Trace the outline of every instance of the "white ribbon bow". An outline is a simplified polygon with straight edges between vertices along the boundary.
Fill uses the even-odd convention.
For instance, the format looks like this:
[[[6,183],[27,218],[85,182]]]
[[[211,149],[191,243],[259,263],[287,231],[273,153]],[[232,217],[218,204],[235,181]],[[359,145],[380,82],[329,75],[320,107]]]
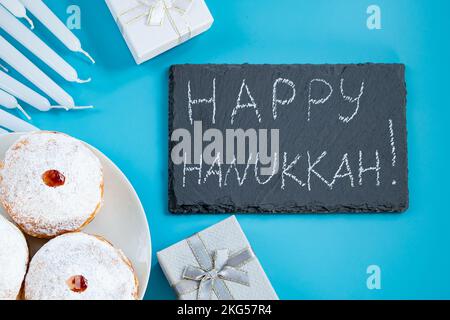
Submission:
[[[146,24],[150,26],[162,26],[164,22],[166,15],[172,27],[177,34],[180,42],[183,40],[183,33],[181,32],[181,28],[178,24],[177,19],[173,18],[176,14],[182,17],[188,13],[191,9],[193,0],[137,0],[138,4],[119,15],[123,16],[142,7],[146,10],[125,23],[128,24],[135,22],[143,18],[146,18]],[[188,40],[191,36],[191,27],[184,18],[183,21],[188,30]]]

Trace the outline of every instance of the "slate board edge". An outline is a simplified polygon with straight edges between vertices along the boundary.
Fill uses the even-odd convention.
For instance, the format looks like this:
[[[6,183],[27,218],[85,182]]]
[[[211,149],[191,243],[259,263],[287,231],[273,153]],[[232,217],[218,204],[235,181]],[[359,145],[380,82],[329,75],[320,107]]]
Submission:
[[[176,196],[174,192],[174,188],[172,188],[173,182],[173,173],[172,175],[174,165],[171,159],[170,155],[172,148],[174,144],[171,140],[171,136],[173,131],[173,100],[174,102],[173,91],[174,82],[173,80],[174,74],[173,76],[175,66],[173,64],[169,69],[169,90],[168,101],[169,105],[168,112],[168,123],[169,127],[168,134],[168,171],[169,169],[168,176],[168,207],[170,212],[174,213],[178,212],[176,210],[177,206],[176,201]]]
[[[402,74],[404,81],[405,94],[405,98],[404,105],[405,103],[404,114],[403,116],[405,120],[405,152],[406,156],[405,161],[405,166],[406,174],[405,172],[406,182],[406,201],[405,205],[403,209],[400,213],[406,212],[408,210],[410,203],[409,205],[410,200],[409,183],[409,154],[408,149],[409,151],[408,144],[409,141],[408,136],[408,120],[407,116],[408,104],[408,91],[406,77],[406,65],[402,63],[401,62],[402,70],[403,74]]]
[[[238,208],[240,207],[226,207],[218,205],[177,205],[173,200],[172,205],[169,209],[171,213],[178,214],[223,214],[228,213],[259,214],[333,214],[331,213],[340,214],[356,214],[361,213],[366,214],[395,213],[399,214],[405,212],[408,208],[408,202],[401,206],[390,207],[386,207],[386,209],[381,210],[379,206],[373,209],[369,207],[355,209],[354,207],[346,209],[342,206],[337,206],[335,208],[320,206],[295,206],[297,207],[290,206],[289,209],[285,208],[283,210],[277,209],[270,210],[259,207],[252,209],[248,207]]]

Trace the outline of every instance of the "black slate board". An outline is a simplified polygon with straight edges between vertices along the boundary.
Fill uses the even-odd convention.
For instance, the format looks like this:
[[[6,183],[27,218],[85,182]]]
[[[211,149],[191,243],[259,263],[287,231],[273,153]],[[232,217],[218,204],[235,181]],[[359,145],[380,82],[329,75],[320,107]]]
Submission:
[[[408,189],[405,67],[401,64],[301,65],[175,65],[170,68],[169,118],[169,210],[174,213],[241,212],[402,212],[408,208]],[[241,150],[232,146],[231,141],[239,142],[226,133],[248,133],[247,140],[241,140]],[[206,147],[213,141],[216,149]],[[210,136],[202,142],[205,133]],[[260,142],[266,136],[267,143]],[[200,177],[200,154],[202,160]]]

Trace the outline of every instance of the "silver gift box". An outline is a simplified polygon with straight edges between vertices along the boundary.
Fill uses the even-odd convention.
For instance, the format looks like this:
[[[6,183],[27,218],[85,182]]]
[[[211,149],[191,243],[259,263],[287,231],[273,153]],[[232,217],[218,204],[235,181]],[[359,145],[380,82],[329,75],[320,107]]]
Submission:
[[[210,28],[214,20],[204,0],[105,0],[112,15],[118,25],[121,32],[137,64],[140,64],[204,32]]]

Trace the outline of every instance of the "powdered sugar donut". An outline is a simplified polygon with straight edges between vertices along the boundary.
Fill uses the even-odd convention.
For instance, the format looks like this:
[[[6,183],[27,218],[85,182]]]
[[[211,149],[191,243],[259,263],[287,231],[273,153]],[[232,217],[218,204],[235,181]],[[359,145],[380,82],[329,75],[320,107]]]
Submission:
[[[23,234],[18,228],[0,215],[0,301],[5,299],[12,300],[17,299],[19,295],[27,268],[29,255],[27,243]]]
[[[68,232],[79,231],[92,220],[100,208],[103,194],[103,178],[102,169],[99,159],[80,141],[61,133],[42,131],[24,135],[8,149],[4,160],[3,167],[0,171],[0,195],[2,203],[9,214],[23,231],[35,237],[44,238],[50,238]]]
[[[108,242],[102,238],[78,232],[70,233],[52,239],[40,249],[32,259],[25,282],[25,299],[30,300],[127,300],[137,299],[138,289],[138,283],[131,264],[121,251],[116,249]]]

